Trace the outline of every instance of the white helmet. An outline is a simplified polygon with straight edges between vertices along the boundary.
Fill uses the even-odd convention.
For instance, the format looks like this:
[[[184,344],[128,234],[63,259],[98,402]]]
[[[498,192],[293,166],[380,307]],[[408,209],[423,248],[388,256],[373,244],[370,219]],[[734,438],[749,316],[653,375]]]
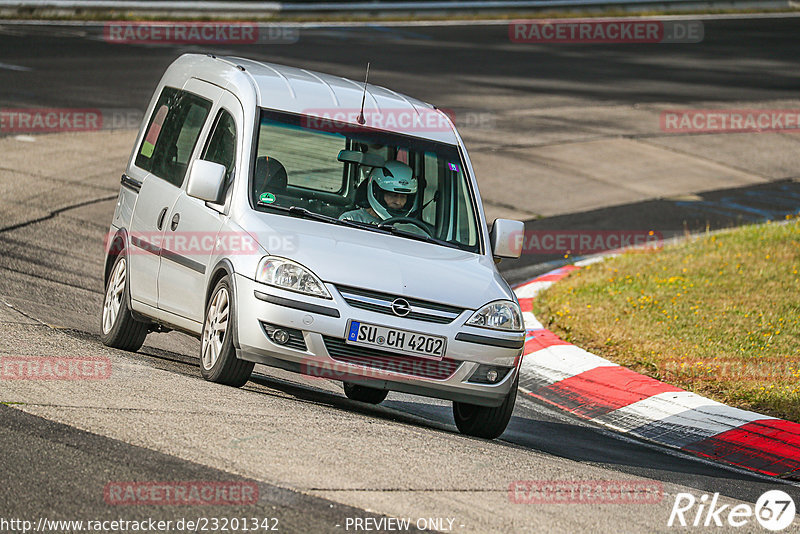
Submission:
[[[412,211],[417,190],[417,180],[413,175],[413,171],[407,164],[397,161],[388,161],[381,167],[376,167],[371,172],[367,189],[368,202],[374,211],[383,219],[406,216]],[[408,195],[406,202],[402,209],[398,210],[391,209],[384,203],[383,192],[399,193]]]

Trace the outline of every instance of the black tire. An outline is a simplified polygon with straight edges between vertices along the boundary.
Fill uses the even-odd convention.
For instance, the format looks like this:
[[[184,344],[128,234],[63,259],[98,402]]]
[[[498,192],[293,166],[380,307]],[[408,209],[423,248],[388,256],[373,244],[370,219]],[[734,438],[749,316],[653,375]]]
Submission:
[[[225,276],[217,283],[206,305],[203,330],[201,337],[201,358],[200,367],[202,377],[209,381],[235,387],[241,387],[250,379],[255,363],[243,360],[237,358],[233,342],[236,323],[235,295],[231,286],[229,277]],[[209,362],[204,358],[205,339],[207,330],[210,326],[209,313],[215,300],[222,290],[226,291],[228,297],[227,326],[221,337],[221,348],[217,357],[210,366],[206,366]]]
[[[388,396],[388,391],[344,382],[343,384],[345,394],[349,399],[362,402],[376,405],[381,403]]]
[[[101,340],[104,345],[123,350],[135,352],[141,348],[149,331],[149,323],[139,321],[134,318],[128,304],[130,300],[130,292],[127,265],[127,258],[123,250],[116,258],[108,277],[104,295],[104,303],[101,313]],[[113,300],[119,300],[119,308],[110,328],[106,332],[106,308],[110,305],[109,294],[111,284],[116,280],[114,276],[118,269],[124,274],[124,287],[121,294],[116,296]]]
[[[510,420],[514,407],[518,386],[519,376],[517,375],[512,386],[511,390],[506,398],[500,406],[494,408],[457,402],[453,402],[453,412],[456,425],[461,433],[471,436],[488,439],[494,439],[500,436],[505,430]]]

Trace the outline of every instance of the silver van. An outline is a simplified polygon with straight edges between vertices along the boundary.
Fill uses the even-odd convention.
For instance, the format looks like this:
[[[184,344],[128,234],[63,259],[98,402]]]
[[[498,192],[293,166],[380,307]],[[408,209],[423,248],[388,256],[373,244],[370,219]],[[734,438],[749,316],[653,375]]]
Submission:
[[[154,92],[121,183],[120,193],[106,244],[105,297],[102,312],[102,340],[108,346],[138,351],[149,332],[179,330],[201,338],[201,374],[208,380],[238,387],[246,383],[257,363],[342,382],[347,398],[379,404],[391,390],[451,400],[456,424],[462,433],[492,439],[505,431],[514,405],[525,334],[518,300],[494,266],[500,259],[520,256],[523,224],[498,218],[488,230],[471,162],[449,115],[428,104],[384,88],[306,70],[231,57],[186,54],[170,65]]]

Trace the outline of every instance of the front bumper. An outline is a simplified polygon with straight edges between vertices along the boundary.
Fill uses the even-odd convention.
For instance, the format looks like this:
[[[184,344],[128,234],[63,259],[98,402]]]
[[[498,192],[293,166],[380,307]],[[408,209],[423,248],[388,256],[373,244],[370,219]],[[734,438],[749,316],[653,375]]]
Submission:
[[[237,354],[239,358],[317,377],[351,382],[377,388],[487,406],[499,406],[512,388],[521,359],[524,332],[507,333],[463,325],[475,310],[466,310],[449,324],[440,324],[351,307],[332,284],[326,284],[333,300],[310,297],[265,285],[237,274],[235,278],[237,314]],[[348,319],[447,337],[445,357],[439,361],[344,345]],[[470,380],[482,364],[510,369],[498,383],[477,383]],[[267,334],[273,326],[292,330],[291,342],[283,345],[276,344]]]

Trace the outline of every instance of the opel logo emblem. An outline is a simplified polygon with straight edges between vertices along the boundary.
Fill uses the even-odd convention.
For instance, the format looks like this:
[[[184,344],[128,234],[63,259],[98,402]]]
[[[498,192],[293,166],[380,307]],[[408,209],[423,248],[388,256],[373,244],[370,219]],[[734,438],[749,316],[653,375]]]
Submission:
[[[409,303],[405,299],[399,298],[393,301],[391,305],[392,311],[398,316],[402,317],[408,315],[411,311],[411,307]]]

